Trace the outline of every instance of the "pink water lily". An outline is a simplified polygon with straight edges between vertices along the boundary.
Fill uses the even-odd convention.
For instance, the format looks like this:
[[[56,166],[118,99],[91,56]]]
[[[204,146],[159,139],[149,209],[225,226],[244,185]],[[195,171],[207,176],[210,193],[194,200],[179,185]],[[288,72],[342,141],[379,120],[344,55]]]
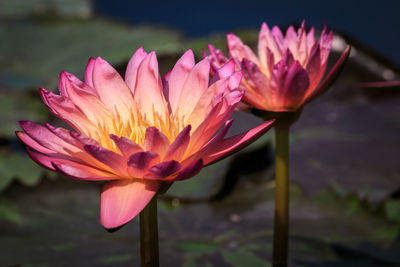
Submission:
[[[262,24],[258,40],[258,56],[236,36],[232,33],[227,34],[227,43],[229,55],[234,61],[237,69],[242,69],[243,73],[241,88],[245,93],[243,100],[249,104],[259,109],[276,112],[295,111],[311,100],[322,93],[329,87],[340,71],[350,51],[349,46],[327,76],[324,81],[320,82],[326,70],[333,37],[332,31],[328,32],[325,27],[318,42],[314,36],[314,27],[307,34],[304,21],[296,33],[294,26],[290,26],[284,36],[279,28],[275,26],[270,30],[266,23]],[[213,69],[216,70],[228,61],[221,51],[209,44],[208,49],[211,56]]]
[[[66,72],[61,73],[59,81],[60,96],[42,88],[40,94],[51,112],[69,124],[73,129],[72,131],[47,124],[43,126],[29,121],[20,121],[23,131],[17,133],[18,137],[27,145],[27,150],[32,159],[42,166],[75,179],[105,181],[101,191],[100,221],[105,228],[116,228],[128,222],[142,210],[157,192],[163,183],[187,179],[197,174],[202,168],[227,156],[251,142],[268,130],[272,122],[267,122],[247,132],[228,138],[224,138],[233,121],[228,120],[243,95],[242,91],[238,90],[242,74],[235,71],[233,61],[229,62],[216,72],[213,78],[209,83],[210,63],[207,58],[196,64],[192,51],[188,50],[162,79],[159,74],[157,61],[155,52],[147,53],[140,47],[128,63],[124,80],[113,67],[101,58],[90,59],[86,68],[84,82]]]

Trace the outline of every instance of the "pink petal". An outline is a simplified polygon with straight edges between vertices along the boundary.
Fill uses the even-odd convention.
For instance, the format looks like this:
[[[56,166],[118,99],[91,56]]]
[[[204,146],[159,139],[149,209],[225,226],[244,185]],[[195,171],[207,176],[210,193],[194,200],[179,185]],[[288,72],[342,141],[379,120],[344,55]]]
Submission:
[[[126,157],[131,155],[137,152],[141,152],[143,151],[141,147],[140,146],[129,139],[125,137],[119,137],[115,135],[111,134],[110,137],[114,142],[121,153]]]
[[[67,143],[72,145],[78,148],[83,150],[84,149],[84,145],[94,145],[98,147],[99,143],[93,139],[81,134],[67,130],[62,128],[58,128],[46,123],[46,127],[55,135]]]
[[[265,22],[261,25],[261,29],[259,33],[258,42],[258,54],[260,61],[262,67],[267,68],[268,64],[267,59],[267,48],[270,49],[277,59],[281,57],[281,51],[274,37],[270,31],[269,28]],[[247,59],[253,61],[253,62],[258,63],[258,61],[255,61],[250,58],[247,57]]]
[[[175,139],[174,141],[169,147],[164,158],[165,161],[171,160],[175,160],[180,161],[185,153],[189,143],[190,139],[190,137],[191,125],[189,125],[183,129],[178,135]]]
[[[170,179],[172,181],[178,181],[188,179],[196,175],[200,172],[204,165],[203,162],[203,160],[201,158],[192,162],[185,168],[180,172],[178,176],[175,177]]]
[[[266,54],[267,58],[267,72],[268,70],[267,74],[269,74],[269,77],[272,71],[275,64],[275,56],[269,48],[267,48]],[[279,59],[279,57],[276,58]]]
[[[44,147],[44,146],[41,145],[24,132],[20,131],[21,132],[16,132],[17,137],[26,145],[35,150],[41,153],[47,154],[50,153],[54,153],[54,151]]]
[[[292,53],[289,49],[286,49],[283,55],[282,60],[288,68],[289,67],[295,62],[295,59]]]
[[[230,118],[237,105],[241,100],[244,94],[244,91],[234,90],[225,95],[222,102],[222,107],[219,112],[213,124],[209,125],[213,127],[208,127],[210,130],[210,128],[214,128],[215,132]]]
[[[191,136],[189,146],[186,153],[189,154],[199,149],[208,141],[207,137],[203,137],[203,133],[207,130],[207,127],[211,125],[215,120],[219,112],[222,108],[223,104],[221,99],[220,103],[216,104],[211,110],[208,114],[206,118],[202,121],[200,125],[194,129],[194,131]]]
[[[212,139],[208,141],[208,143],[197,150],[189,157],[185,159],[182,163],[183,165],[187,165],[188,163],[196,160],[203,157],[205,155],[206,155],[211,148],[221,142],[227,133],[230,128],[232,124],[233,120],[232,119],[227,121],[226,121],[224,126],[222,128]]]
[[[350,46],[347,46],[345,50],[340,57],[331,70],[325,78],[315,90],[309,94],[309,96],[305,99],[305,103],[307,103],[311,101],[320,95],[326,92],[338,77],[341,71],[343,70],[345,62],[346,62],[350,54],[351,48]]]
[[[55,135],[64,141],[68,145],[64,145],[64,151],[68,154],[90,165],[95,166],[102,168],[108,169],[108,166],[98,161],[90,155],[85,151],[84,146],[87,145],[100,146],[98,142],[91,138],[83,134],[81,134],[61,128],[57,128],[50,125],[50,124],[46,123],[46,127]],[[72,149],[71,146],[75,146]]]
[[[21,126],[28,135],[29,137],[42,146],[55,152],[52,156],[68,159],[75,161],[84,162],[88,164],[102,168],[109,169],[109,167],[100,162],[84,151],[84,145],[89,144],[93,145],[98,143],[96,141],[88,137],[60,128],[56,128],[48,124],[47,123],[47,128],[29,121],[21,121]]]
[[[319,83],[325,71],[326,65],[324,66],[321,65],[321,62],[320,49],[318,44],[316,44],[314,48],[313,48],[309,57],[309,60],[305,68],[309,76],[310,82],[310,89],[314,89]]]
[[[358,83],[358,86],[362,88],[387,88],[396,87],[400,86],[400,80],[393,80],[389,81],[382,81],[366,82]]]
[[[93,139],[83,134],[78,133],[73,131],[69,131],[70,136],[79,142],[80,146],[79,144],[78,147],[82,148],[82,145],[90,145],[99,146],[99,143]]]
[[[189,153],[196,151],[201,148],[204,144],[210,140],[211,138],[218,130],[228,119],[232,114],[235,108],[242,98],[244,93],[245,92],[236,90],[227,94],[218,105],[215,106],[208,116],[199,126],[194,132],[191,137],[191,141],[189,147]]]
[[[308,34],[307,35],[307,46],[309,50],[308,53],[310,55],[312,50],[316,43],[315,41],[314,34],[314,27],[311,27],[311,28]]]
[[[146,180],[127,180],[114,181],[105,183],[102,188],[100,206],[100,220],[102,225],[107,229],[111,229],[119,227],[125,224],[138,215],[154,196],[161,185],[162,182]]]
[[[99,146],[99,143],[93,139],[83,134],[80,134],[76,132],[67,130],[62,128],[57,128],[50,125],[50,124],[46,123],[46,127],[55,135],[61,139],[68,144],[65,149],[71,156],[81,160],[86,163],[90,165],[96,166],[102,168],[108,169],[108,166],[98,161],[90,155],[84,151],[84,146],[87,145]],[[76,148],[71,149],[70,145],[74,146]]]
[[[328,34],[327,31],[327,30],[326,26],[325,26],[321,34],[320,41],[321,56],[321,60],[322,64],[326,64],[327,61],[329,56],[332,44],[333,38],[333,32],[331,31],[330,30]]]
[[[163,77],[163,82],[164,92],[164,96],[168,96],[168,92],[165,91],[166,86],[167,86],[166,84],[168,83],[169,79],[172,69],[168,70],[170,71],[167,71]]]
[[[241,134],[228,138],[224,140],[212,147],[207,151],[207,155],[203,157],[204,162],[206,166],[216,162],[228,156],[250,144],[265,133],[265,132],[269,130],[272,125],[274,121],[268,121],[256,127],[245,133]]]
[[[239,103],[237,107],[238,109],[241,104],[245,105],[248,104],[250,104],[249,105],[259,109],[268,109],[268,107],[266,103],[266,100],[262,98],[260,98],[260,96],[253,91],[251,91],[244,89],[246,91],[242,99],[242,103]]]
[[[284,102],[286,107],[298,107],[304,96],[308,88],[310,83],[309,78],[307,72],[303,68],[297,60],[289,69],[285,78],[283,86],[284,90],[283,92]]]
[[[121,178],[109,172],[104,172],[98,169],[93,168],[86,165],[75,163],[67,163],[59,162],[55,160],[51,163],[56,171],[71,178],[75,179],[93,181],[97,181],[114,180]]]
[[[35,162],[44,167],[53,171],[58,172],[75,179],[88,180],[109,180],[118,179],[119,177],[112,174],[108,172],[105,172],[95,168],[72,161],[65,159],[58,158],[37,153],[27,149],[29,155]]]
[[[242,41],[236,36],[232,33],[228,33],[230,34],[227,34],[227,42],[229,54],[235,61],[235,63],[239,66],[243,58],[246,58],[256,63],[256,64],[260,64],[259,60],[258,59],[250,48],[246,45],[244,45]]]
[[[147,55],[147,54],[143,49],[143,47],[140,47],[134,54],[131,58],[127,66],[125,74],[125,81],[134,96],[134,94],[137,80],[138,69],[143,60]]]
[[[222,79],[227,78],[232,75],[235,71],[235,64],[233,60],[234,59],[231,59],[224,65],[216,71],[216,72],[210,81],[209,85],[211,85],[217,81]]]
[[[120,176],[127,176],[127,171],[126,160],[120,155],[114,152],[99,146],[89,145],[85,145],[84,147],[85,151],[94,157],[94,158],[108,166],[113,170]]]
[[[178,107],[179,100],[185,83],[192,69],[195,65],[195,61],[194,56],[192,50],[187,50],[184,54],[177,62],[171,71],[168,77],[168,81],[166,91],[166,97],[171,105],[171,109],[174,113]]]
[[[190,72],[184,84],[179,98],[178,107],[180,114],[190,114],[193,110],[195,106],[205,91],[207,90],[208,86],[210,71],[210,64],[208,59],[204,59],[194,66]]]
[[[232,75],[226,78],[224,78],[213,83],[203,94],[196,105],[193,111],[190,115],[188,121],[192,124],[193,129],[197,128],[200,123],[204,120],[209,113],[213,107],[213,101],[217,95],[222,97],[227,94],[235,90],[239,87],[241,80],[242,72],[237,72]]]
[[[92,93],[90,87],[78,79],[73,75],[66,72],[62,72],[60,76],[60,83],[63,83],[64,90],[68,93],[69,98],[76,107],[92,122],[97,124],[97,122],[110,121],[112,120],[112,116],[107,108],[100,100],[97,96]]]
[[[160,155],[160,157],[163,157],[167,151],[170,144],[168,138],[161,132],[155,127],[148,127],[146,130],[145,138],[144,143],[144,150],[154,152]]]
[[[129,157],[128,164],[128,166],[141,170],[145,170],[148,166],[153,164],[158,158],[159,156],[155,153],[150,151],[146,151],[144,152],[137,152]]]
[[[269,98],[269,105],[273,111],[293,111],[297,109],[302,103],[307,90],[309,87],[309,80],[307,72],[303,68],[297,60],[291,66],[286,63],[284,58],[282,60],[275,65],[272,74],[270,82],[270,89],[269,91],[271,95]]]
[[[85,83],[91,88],[93,89],[90,91],[96,95],[97,95],[97,91],[94,89],[93,76],[93,72],[95,63],[95,59],[94,58],[90,58],[88,62],[87,66],[85,70],[84,79]]]
[[[286,32],[285,39],[286,48],[290,49],[293,54],[295,54],[295,58],[297,54],[297,39],[298,39],[296,31],[295,31],[293,26],[291,24],[287,30]]]
[[[211,74],[215,74],[222,66],[228,62],[228,60],[224,55],[221,50],[215,48],[212,44],[208,44],[208,49],[210,54],[209,58],[210,60],[211,70]],[[207,56],[207,54],[203,54],[204,58],[208,57]]]
[[[135,101],[139,104],[139,107],[142,112],[142,114],[146,116],[148,120],[152,121],[154,118],[154,111],[159,114],[162,118],[167,110],[167,105],[163,94],[162,83],[161,78],[158,71],[158,63],[156,57],[155,52],[150,52],[143,60],[139,67],[138,72],[136,87],[134,97]]]
[[[284,38],[282,33],[278,26],[274,26],[272,29],[272,36],[274,37],[275,41],[278,46],[280,51],[283,51],[284,45]]]
[[[150,168],[149,170],[152,175],[153,180],[154,178],[158,179],[163,178],[170,176],[179,171],[182,167],[180,163],[174,160],[170,160],[172,161],[166,161],[158,164]]]
[[[53,162],[64,162],[73,163],[70,160],[61,158],[46,156],[48,155],[41,154],[33,151],[26,147],[28,155],[32,158],[31,159],[41,166],[51,170],[53,171],[57,171],[56,170],[53,165]],[[57,153],[56,156],[58,156]]]
[[[253,62],[245,58],[244,58],[241,65],[243,72],[244,79],[254,92],[251,93],[256,94],[257,94],[260,99],[261,100],[265,99],[269,96],[267,95],[269,88],[268,89],[269,83],[269,79],[260,70],[257,65]]]
[[[76,152],[77,150],[76,148],[57,136],[53,133],[47,128],[41,125],[28,121],[20,121],[21,128],[25,131],[28,136],[40,145],[47,149],[48,149],[54,152],[57,152],[68,155],[72,152]]]
[[[134,104],[132,95],[129,89],[122,78],[116,70],[108,63],[104,60],[98,56],[95,63],[93,73],[93,81],[95,89],[96,89],[101,100],[112,112],[118,111],[119,115],[123,118],[129,119],[130,117],[131,110]]]
[[[68,91],[66,89],[65,79],[63,79],[65,75],[65,71],[61,71],[59,77],[58,84],[59,94],[64,97],[67,97],[68,99]],[[41,90],[40,88],[39,90]]]
[[[269,85],[270,86],[270,90],[268,92],[270,95],[266,100],[268,104],[266,105],[272,108],[271,109],[275,111],[278,109],[284,109],[284,84],[285,80],[288,70],[288,66],[286,65],[284,60],[283,59],[277,63],[274,67],[271,73],[271,77]]]
[[[297,50],[297,60],[302,63],[300,64],[305,64],[308,56],[307,51],[308,53],[307,43],[307,39],[305,26],[305,22],[304,19],[298,31]]]
[[[72,127],[77,131],[87,134],[96,130],[96,129],[93,125],[81,111],[67,98],[63,96],[56,95],[49,91],[43,88],[40,88],[40,93],[43,100],[53,114],[65,121]]]

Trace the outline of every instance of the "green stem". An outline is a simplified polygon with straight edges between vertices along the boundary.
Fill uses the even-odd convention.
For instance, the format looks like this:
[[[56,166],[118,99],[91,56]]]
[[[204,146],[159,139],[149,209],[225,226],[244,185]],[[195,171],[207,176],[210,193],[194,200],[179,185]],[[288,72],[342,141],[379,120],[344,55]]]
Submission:
[[[144,208],[140,214],[140,236],[141,258],[141,267],[159,267],[159,259],[158,236],[157,208],[157,195],[155,195],[148,205]]]
[[[275,126],[276,159],[276,176],[275,199],[274,233],[273,254],[273,266],[287,266],[288,248],[288,229],[289,219],[288,215],[289,211],[289,192],[288,194],[289,185],[289,125],[284,123],[282,124],[277,123]]]

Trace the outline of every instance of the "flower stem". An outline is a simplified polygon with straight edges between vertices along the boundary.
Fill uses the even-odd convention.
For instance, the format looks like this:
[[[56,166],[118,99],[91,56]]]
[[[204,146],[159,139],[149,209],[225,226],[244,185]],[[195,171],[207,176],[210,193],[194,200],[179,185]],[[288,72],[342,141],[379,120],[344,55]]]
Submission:
[[[289,125],[284,123],[277,123],[275,126],[276,159],[276,176],[275,199],[274,233],[273,250],[273,266],[287,266],[288,248],[288,229],[289,219],[288,215],[289,211],[289,193],[288,195],[289,184]]]
[[[140,214],[140,236],[141,258],[141,267],[159,267],[159,259],[158,236],[158,232],[157,209],[157,193],[146,207],[142,211]]]

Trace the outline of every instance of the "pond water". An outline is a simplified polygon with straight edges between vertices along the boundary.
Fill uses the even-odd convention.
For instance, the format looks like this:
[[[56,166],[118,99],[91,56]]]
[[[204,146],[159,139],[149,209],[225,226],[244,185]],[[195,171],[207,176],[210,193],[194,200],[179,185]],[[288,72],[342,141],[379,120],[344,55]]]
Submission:
[[[97,13],[135,24],[147,23],[168,26],[183,32],[187,36],[195,36],[206,35],[216,32],[224,33],[241,28],[258,28],[264,20],[269,24],[283,26],[293,23],[298,23],[306,18],[308,25],[315,25],[321,27],[325,24],[337,31],[348,34],[365,45],[374,49],[400,66],[399,34],[396,29],[400,29],[400,22],[398,15],[400,8],[400,1],[379,1],[374,0],[356,1],[319,1],[315,0],[305,1],[266,1],[258,0],[236,1],[223,0],[219,1],[212,0],[194,1],[165,1],[159,0],[151,1],[151,5],[146,1],[130,1],[118,0],[112,1],[98,0],[94,2],[94,7]]]

